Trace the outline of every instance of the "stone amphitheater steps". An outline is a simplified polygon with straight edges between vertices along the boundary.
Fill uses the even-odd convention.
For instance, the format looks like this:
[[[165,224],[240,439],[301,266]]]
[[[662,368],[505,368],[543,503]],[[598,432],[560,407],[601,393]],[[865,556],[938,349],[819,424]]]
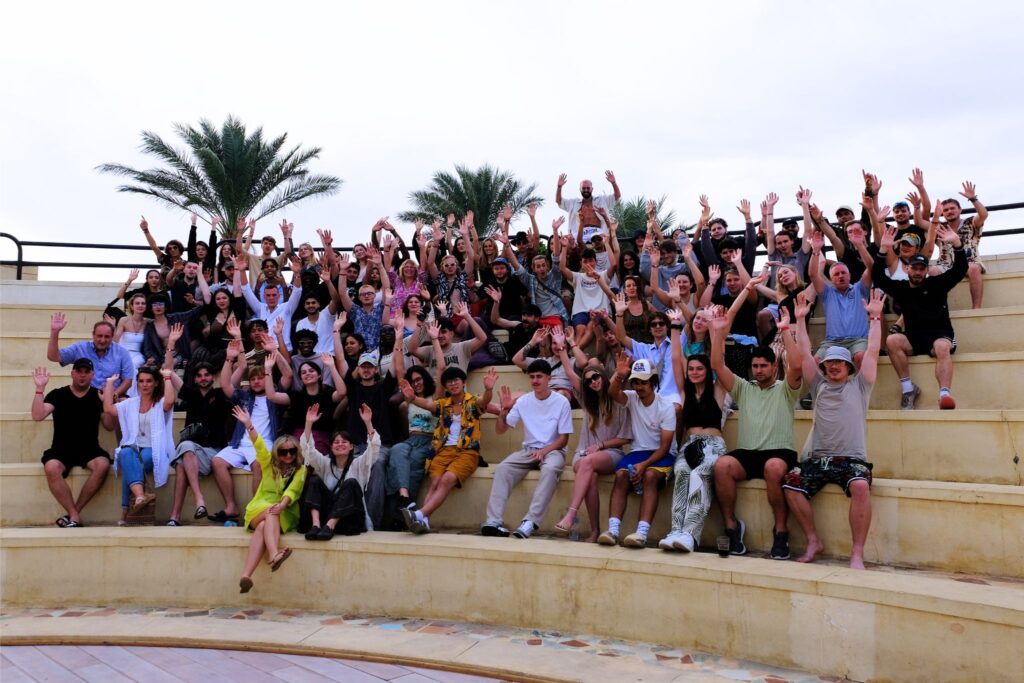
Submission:
[[[875,467],[875,477],[917,480],[930,480],[966,483],[1024,484],[1024,410],[1004,411],[963,410],[951,411],[917,410],[912,412],[896,411],[870,411],[868,426],[868,449]],[[42,452],[49,447],[52,437],[52,421],[33,422],[29,413],[2,413],[0,417],[0,464],[39,463]],[[499,436],[493,429],[493,416],[486,416],[481,445],[486,459],[496,461],[520,447],[522,432],[513,430]],[[810,411],[796,411],[795,432],[797,444],[803,444],[811,427],[812,417]],[[582,425],[582,411],[576,410],[574,414],[575,433],[570,437],[568,454],[574,453]],[[728,421],[724,432],[727,443],[735,444],[737,420],[734,416]],[[100,443],[110,452],[117,445],[113,433],[101,431]],[[184,412],[175,414],[175,430],[183,428]]]
[[[536,539],[525,541],[446,534],[424,536],[376,533],[319,544],[288,537],[295,552],[281,572],[256,571],[254,592],[239,596],[236,587],[248,537],[237,529],[75,529],[5,529],[0,532],[4,601],[10,607],[54,607],[72,604],[250,608],[284,607],[310,611],[343,604],[349,613],[466,620],[548,630],[563,629],[699,649],[858,680],[899,681],[1018,681],[1024,672],[1018,646],[1024,635],[1024,589],[1021,584],[896,569],[860,572],[826,564],[811,565],[699,553],[684,555],[577,544],[566,554],[565,544]],[[68,581],[68,567],[74,566],[77,580]]]
[[[1024,577],[1024,487],[1014,486],[879,479],[874,482],[872,491],[873,521],[866,549],[867,561],[891,565],[931,567],[952,571],[965,571],[1004,576]],[[39,465],[0,466],[0,527],[49,526],[62,512],[50,495]],[[476,530],[482,522],[493,480],[494,466],[479,469],[431,520],[436,529]],[[831,556],[849,557],[848,501],[839,488],[829,487],[813,499],[818,528]],[[751,551],[766,552],[771,548],[771,511],[766,502],[763,480],[741,483],[736,513],[748,524],[746,542]],[[114,524],[120,517],[120,481],[110,477],[84,514],[87,523]],[[573,477],[571,470],[564,473],[541,529],[548,533],[567,508],[572,495]],[[532,472],[511,495],[505,521],[514,526],[523,518],[538,477]],[[670,525],[671,489],[662,491],[658,511],[650,538],[653,542],[667,534]],[[234,475],[237,501],[241,510],[251,495],[250,474],[239,472]],[[719,512],[714,508],[704,531],[703,543],[711,546],[722,528]],[[158,491],[158,520],[166,521],[171,501],[173,476],[166,487]],[[220,508],[221,499],[211,478],[203,479],[204,496],[211,513]],[[612,477],[601,477],[602,520],[606,519]],[[638,500],[632,496],[623,525],[631,531],[635,528]],[[805,542],[796,522],[790,521],[794,550],[802,549]],[[188,495],[182,522],[190,522],[195,501]],[[70,478],[76,492],[85,478],[80,469]],[[581,515],[581,534],[588,531],[585,513]]]

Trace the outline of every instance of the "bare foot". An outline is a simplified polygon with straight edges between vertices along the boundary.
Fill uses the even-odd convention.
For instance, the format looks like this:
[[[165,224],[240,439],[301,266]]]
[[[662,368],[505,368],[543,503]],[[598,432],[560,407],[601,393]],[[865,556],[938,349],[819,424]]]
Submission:
[[[859,554],[855,554],[851,556],[849,568],[864,570],[865,568],[863,557]]]
[[[819,553],[824,550],[824,546],[816,539],[814,540],[809,540],[805,553],[797,559],[797,562],[805,563],[809,563],[813,562]]]
[[[582,540],[588,543],[597,543],[598,539],[600,535],[599,531],[593,531],[589,536]]]

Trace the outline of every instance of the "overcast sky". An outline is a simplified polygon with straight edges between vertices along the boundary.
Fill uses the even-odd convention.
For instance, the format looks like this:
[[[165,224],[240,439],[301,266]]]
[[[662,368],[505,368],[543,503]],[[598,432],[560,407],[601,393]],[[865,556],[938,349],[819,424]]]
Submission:
[[[135,195],[114,192],[119,179],[93,170],[103,161],[150,167],[138,150],[140,130],[151,130],[172,139],[172,122],[222,121],[230,113],[272,135],[288,132],[290,142],[324,148],[312,169],[345,179],[338,195],[301,204],[265,220],[260,234],[287,216],[301,241],[326,226],[343,246],[363,239],[377,217],[408,209],[407,193],[426,186],[434,170],[491,163],[537,185],[547,202],[540,214],[543,227],[561,213],[554,205],[555,180],[564,171],[574,195],[582,178],[593,178],[598,192],[608,191],[602,171],[613,168],[626,197],[664,195],[682,220],[696,220],[698,194],[707,193],[717,214],[737,221],[737,200],[776,191],[783,199],[775,214],[797,213],[793,192],[803,183],[824,210],[859,200],[861,167],[875,171],[883,179],[882,200],[891,204],[911,189],[906,179],[913,166],[922,167],[932,197],[955,195],[964,179],[973,179],[985,204],[1024,201],[1022,4],[1006,2],[711,3],[537,2],[466,2],[385,3],[178,2],[174,3],[19,3],[5,7],[5,38],[0,44],[3,103],[0,113],[0,229],[25,239],[142,243],[138,215],[145,214],[158,241],[186,237],[188,218]],[[989,227],[1023,226],[1024,211],[990,221]],[[1018,245],[1006,239],[981,244],[983,253],[1005,252]],[[29,259],[65,260],[58,251],[29,249]],[[124,273],[92,270],[85,277],[114,281]],[[64,279],[73,274],[50,271],[43,276]],[[0,251],[8,259],[13,251],[4,239]]]

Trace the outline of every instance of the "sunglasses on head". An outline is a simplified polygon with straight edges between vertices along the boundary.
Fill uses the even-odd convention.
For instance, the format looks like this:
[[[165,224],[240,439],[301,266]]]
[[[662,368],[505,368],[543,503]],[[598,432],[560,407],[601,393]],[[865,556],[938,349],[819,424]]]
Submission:
[[[279,449],[279,455],[284,456],[289,456],[287,455],[293,456],[297,455],[298,451],[297,447],[283,447]]]

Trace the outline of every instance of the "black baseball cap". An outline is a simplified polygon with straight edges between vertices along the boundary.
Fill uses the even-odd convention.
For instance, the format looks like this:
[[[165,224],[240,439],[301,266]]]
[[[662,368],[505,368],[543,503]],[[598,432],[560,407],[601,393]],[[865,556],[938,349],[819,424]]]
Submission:
[[[926,267],[930,264],[928,258],[920,254],[916,254],[909,259],[908,264],[909,267],[921,266]]]
[[[74,370],[78,370],[85,369],[90,371],[94,370],[94,364],[89,358],[81,357],[74,361],[72,368]]]

